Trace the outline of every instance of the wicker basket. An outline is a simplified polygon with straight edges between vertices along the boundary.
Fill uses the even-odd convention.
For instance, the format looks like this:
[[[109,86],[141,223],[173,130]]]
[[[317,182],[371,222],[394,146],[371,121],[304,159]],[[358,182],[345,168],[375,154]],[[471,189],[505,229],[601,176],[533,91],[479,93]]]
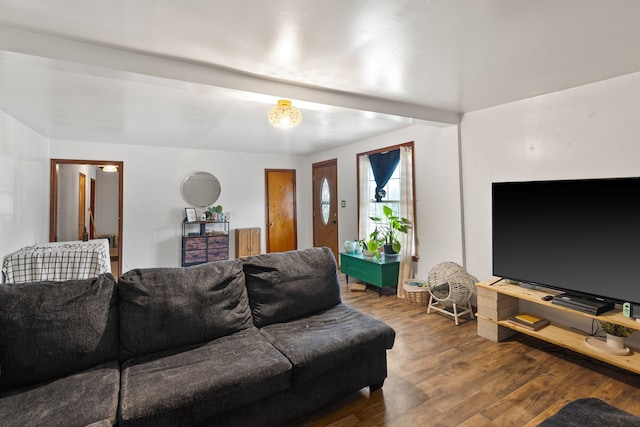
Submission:
[[[403,288],[405,292],[405,297],[407,301],[413,304],[428,305],[430,293],[429,295],[428,287],[424,286],[420,287],[416,286],[412,286],[411,284],[416,282],[424,284],[424,281],[416,279],[403,280]]]

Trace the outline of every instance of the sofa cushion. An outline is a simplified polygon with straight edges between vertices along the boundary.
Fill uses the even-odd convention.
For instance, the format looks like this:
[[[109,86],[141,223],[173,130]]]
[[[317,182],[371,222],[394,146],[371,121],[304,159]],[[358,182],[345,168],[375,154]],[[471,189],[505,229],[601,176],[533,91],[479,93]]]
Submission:
[[[284,354],[293,365],[293,382],[307,381],[359,359],[367,358],[374,354],[383,353],[394,345],[395,331],[383,322],[343,304],[339,304],[327,310],[299,319],[285,323],[273,324],[259,330],[271,344]]]
[[[330,249],[325,247],[279,253],[264,254],[243,259],[243,265],[252,313],[255,326],[260,327],[279,322],[283,322],[317,312],[335,305],[341,302],[339,281],[335,259]]]
[[[217,262],[182,268],[154,268],[133,270],[126,273],[119,279],[121,360],[137,355],[151,353],[180,346],[208,341],[252,326],[251,312],[249,308],[242,267],[239,260]]]
[[[2,368],[0,375],[0,389],[4,390],[57,378],[118,358],[118,318],[117,295],[114,278],[108,273],[95,278],[62,282],[36,282],[0,285],[0,364]]]
[[[141,425],[163,426],[168,425],[195,425],[230,410],[256,401],[285,390],[290,384],[291,365],[286,358],[265,340],[255,328],[251,327],[231,335],[219,338],[208,343],[132,358],[122,364],[122,383],[119,419],[120,426]]]
[[[49,382],[16,389],[0,394],[0,419],[3,426],[113,426],[116,420],[120,385],[120,377],[119,364],[116,360],[78,373]]]

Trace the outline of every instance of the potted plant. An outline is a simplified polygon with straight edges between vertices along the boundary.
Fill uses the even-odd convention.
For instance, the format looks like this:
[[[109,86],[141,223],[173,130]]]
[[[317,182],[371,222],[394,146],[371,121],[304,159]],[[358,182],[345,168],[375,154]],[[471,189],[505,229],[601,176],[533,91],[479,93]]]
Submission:
[[[624,349],[624,338],[631,336],[634,331],[634,329],[613,323],[600,320],[598,320],[601,327],[604,331],[606,335],[606,341],[608,346],[620,349]]]
[[[369,236],[369,240],[366,241],[365,244],[366,249],[362,250],[365,257],[370,258],[380,258],[380,252],[378,252],[378,247],[380,246],[380,242],[374,238],[370,237]]]
[[[374,257],[379,258],[378,248],[380,244],[379,240],[378,240],[370,235],[368,239],[363,239],[359,240],[361,247],[362,247],[363,255],[368,258],[372,258]]]
[[[214,221],[221,221],[221,215],[223,211],[223,207],[221,205],[217,205],[215,206],[211,206],[206,209],[208,210],[204,212],[207,217],[207,219],[211,219]]]
[[[410,227],[410,223],[408,219],[400,217],[394,214],[393,210],[387,206],[382,206],[384,218],[374,217],[370,217],[376,224],[375,230],[371,234],[372,239],[375,233],[375,238],[383,242],[385,254],[396,254],[400,252],[401,244],[398,238],[398,232],[407,233]]]

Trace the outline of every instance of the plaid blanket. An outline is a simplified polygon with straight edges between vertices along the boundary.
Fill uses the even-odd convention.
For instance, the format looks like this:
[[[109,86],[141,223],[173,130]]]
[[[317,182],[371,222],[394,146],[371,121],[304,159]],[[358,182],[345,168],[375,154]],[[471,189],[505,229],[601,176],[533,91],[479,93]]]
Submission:
[[[97,276],[103,273],[111,272],[109,241],[105,239],[98,239],[85,242],[76,241],[72,242],[58,242],[39,244],[23,248],[7,256],[4,261],[2,269],[4,281],[8,283],[16,283],[38,281],[62,281],[74,279],[84,279]]]

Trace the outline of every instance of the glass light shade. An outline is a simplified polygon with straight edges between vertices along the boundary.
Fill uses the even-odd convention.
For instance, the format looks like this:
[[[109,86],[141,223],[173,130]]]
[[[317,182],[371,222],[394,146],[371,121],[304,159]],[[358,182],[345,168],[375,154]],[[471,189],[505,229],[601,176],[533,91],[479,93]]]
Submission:
[[[116,172],[118,171],[117,166],[113,165],[107,165],[102,168],[103,173],[104,172]]]
[[[279,100],[278,105],[269,111],[268,116],[269,121],[273,126],[281,128],[287,128],[294,127],[300,124],[302,120],[302,114],[298,108],[292,106],[290,100]]]

